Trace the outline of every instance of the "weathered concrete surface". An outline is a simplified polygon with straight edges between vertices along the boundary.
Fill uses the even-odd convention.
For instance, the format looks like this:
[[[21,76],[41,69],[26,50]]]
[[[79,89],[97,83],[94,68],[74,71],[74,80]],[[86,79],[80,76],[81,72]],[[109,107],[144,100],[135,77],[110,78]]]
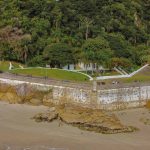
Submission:
[[[143,87],[138,87],[122,88],[106,90],[100,90],[96,92],[94,92],[90,90],[76,89],[70,88],[58,87],[53,89],[53,100],[57,103],[58,103],[65,98],[66,101],[71,101],[74,103],[78,103],[84,106],[95,108],[110,110],[126,109],[129,108],[141,107],[145,105],[148,99],[149,101],[150,97],[150,86],[141,86]]]
[[[13,93],[16,93],[17,96],[19,96],[19,99],[14,101],[16,102],[21,101],[20,103],[25,102],[23,101],[28,101],[35,103],[35,100],[36,99],[38,99],[42,102],[37,102],[39,103],[50,106],[54,104],[67,103],[74,103],[79,104],[86,107],[103,109],[110,110],[114,110],[132,108],[144,106],[146,103],[150,98],[150,86],[132,87],[124,88],[112,89],[93,91],[88,89],[74,88],[67,87],[57,86],[38,84],[33,83],[35,84],[24,83],[16,81],[10,83],[12,84],[15,88],[13,88]],[[7,99],[6,94],[7,96],[9,92],[8,88],[1,89],[0,92],[0,99]],[[12,86],[8,86],[9,82],[4,81],[2,82],[7,83],[7,88],[8,87],[11,87],[12,90]],[[5,93],[5,97],[2,96],[2,93]],[[10,96],[12,100],[14,96]],[[34,100],[30,101],[32,99],[34,99]],[[8,90],[7,92],[5,91]]]
[[[108,90],[104,90],[98,91],[98,104],[102,104],[101,105],[100,107],[104,109],[122,109],[138,107],[144,106],[146,103],[150,98],[150,86],[143,86],[141,87],[137,87],[121,88]]]

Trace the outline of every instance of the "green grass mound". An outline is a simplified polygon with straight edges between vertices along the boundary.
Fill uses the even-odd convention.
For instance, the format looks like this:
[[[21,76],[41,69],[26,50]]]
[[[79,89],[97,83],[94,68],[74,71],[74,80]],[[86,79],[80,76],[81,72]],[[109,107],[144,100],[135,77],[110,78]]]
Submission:
[[[123,81],[128,83],[135,82],[150,82],[150,76],[146,75],[136,75],[130,78],[123,79]]]
[[[105,80],[106,83],[108,84],[112,84],[112,81],[118,81],[120,83],[137,83],[135,82],[140,83],[149,83],[150,81],[150,66],[147,67],[138,73],[133,76],[128,78],[124,78],[112,79]]]
[[[123,79],[124,82],[129,82],[127,83],[134,82],[138,82],[136,81],[141,82],[150,82],[150,66],[147,67],[132,77],[130,78]]]
[[[30,68],[28,69],[19,69],[13,70],[10,72],[14,73],[26,75],[30,75],[38,77],[43,77],[47,76],[49,78],[57,79],[66,80],[81,81],[88,81],[89,79],[88,77],[82,74],[74,72],[63,70],[58,69],[54,69],[38,68]]]
[[[89,75],[93,77],[104,76],[110,76],[121,75],[117,72],[112,70],[113,71],[106,71],[102,73],[98,73],[95,71],[94,70],[92,74],[92,71],[81,71],[81,72]]]
[[[9,69],[9,64],[10,62],[8,61],[0,61],[0,70],[3,71],[8,71]],[[23,66],[21,63],[13,62],[11,62],[12,64],[14,68],[20,68],[20,65]]]

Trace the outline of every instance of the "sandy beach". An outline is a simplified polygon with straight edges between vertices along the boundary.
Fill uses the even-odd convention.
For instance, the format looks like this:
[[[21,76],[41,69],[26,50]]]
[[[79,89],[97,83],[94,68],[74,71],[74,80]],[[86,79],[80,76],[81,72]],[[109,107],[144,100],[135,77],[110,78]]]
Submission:
[[[70,126],[64,124],[59,127],[59,122],[55,121],[51,123],[37,123],[33,120],[31,118],[35,115],[41,112],[47,111],[49,108],[42,106],[37,106],[21,105],[17,104],[13,105],[6,103],[0,101],[0,150],[111,150],[117,150],[115,149],[122,150],[150,150],[150,125],[146,125],[140,120],[144,118],[146,119],[150,118],[150,111],[143,108],[129,110],[116,112],[115,113],[121,120],[125,125],[131,125],[136,127],[140,129],[139,131],[132,133],[115,134],[107,135],[91,132],[79,130],[78,128]]]

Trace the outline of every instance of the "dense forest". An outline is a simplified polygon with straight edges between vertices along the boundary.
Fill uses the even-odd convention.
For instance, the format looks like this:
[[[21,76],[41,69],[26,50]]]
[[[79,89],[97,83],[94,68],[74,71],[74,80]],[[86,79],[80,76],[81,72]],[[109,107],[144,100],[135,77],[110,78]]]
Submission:
[[[17,61],[32,66],[45,66],[45,64],[49,64],[53,67],[61,67],[67,64],[74,64],[80,62],[97,64],[97,66],[102,65],[110,68],[116,66],[131,68],[142,65],[150,61],[150,0],[0,0],[0,60],[8,60]]]

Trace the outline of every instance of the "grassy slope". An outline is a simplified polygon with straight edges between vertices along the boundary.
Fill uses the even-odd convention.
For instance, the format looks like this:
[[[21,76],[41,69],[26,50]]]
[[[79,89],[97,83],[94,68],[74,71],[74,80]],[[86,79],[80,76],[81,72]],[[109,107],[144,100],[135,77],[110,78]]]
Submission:
[[[48,76],[49,78],[58,79],[66,80],[81,81],[87,81],[88,79],[89,78],[81,74],[73,72],[63,71],[65,70],[51,69],[45,69],[35,68],[33,69],[23,69],[25,70],[20,69],[11,71],[11,72],[20,74],[24,74],[36,76]],[[139,73],[134,76],[130,78],[118,79],[118,81],[126,83],[129,83],[137,81],[144,82],[150,82],[150,66],[149,66]],[[8,71],[9,67],[9,62],[7,61],[4,62],[0,61],[0,70],[4,71]],[[20,63],[13,62],[12,63],[15,68],[19,68]],[[111,80],[106,80],[106,82],[110,83],[113,81]]]
[[[123,82],[127,83],[136,82],[134,81],[145,82],[150,82],[150,74],[149,76],[143,75],[136,75],[130,78],[122,79]]]
[[[150,82],[150,66],[147,67],[143,70],[137,74],[130,78],[123,79],[121,80],[128,83],[136,81],[145,82]]]
[[[86,81],[90,79],[86,76],[78,73],[62,70],[54,69],[36,68],[32,68],[34,69],[18,69],[10,71],[13,73],[22,74],[23,74],[35,76],[48,76],[49,78],[58,79],[66,80],[81,81]]]
[[[105,72],[101,75],[103,76],[107,76],[120,75],[119,73],[115,71],[110,71],[112,72]],[[93,76],[91,71],[81,71],[81,72],[89,75],[93,77],[101,76],[100,75],[100,73],[98,74],[94,72]]]
[[[0,70],[3,71],[8,71],[9,69],[9,61],[0,61]],[[15,62],[11,62],[14,67],[16,68],[20,68],[19,65],[22,65],[23,67],[23,65]]]
[[[105,80],[106,83],[112,83],[112,81],[119,81],[121,83],[129,83],[138,82],[136,81],[141,82],[150,82],[150,66],[146,68],[137,74],[130,78],[124,78],[120,79],[119,77],[119,79]]]

